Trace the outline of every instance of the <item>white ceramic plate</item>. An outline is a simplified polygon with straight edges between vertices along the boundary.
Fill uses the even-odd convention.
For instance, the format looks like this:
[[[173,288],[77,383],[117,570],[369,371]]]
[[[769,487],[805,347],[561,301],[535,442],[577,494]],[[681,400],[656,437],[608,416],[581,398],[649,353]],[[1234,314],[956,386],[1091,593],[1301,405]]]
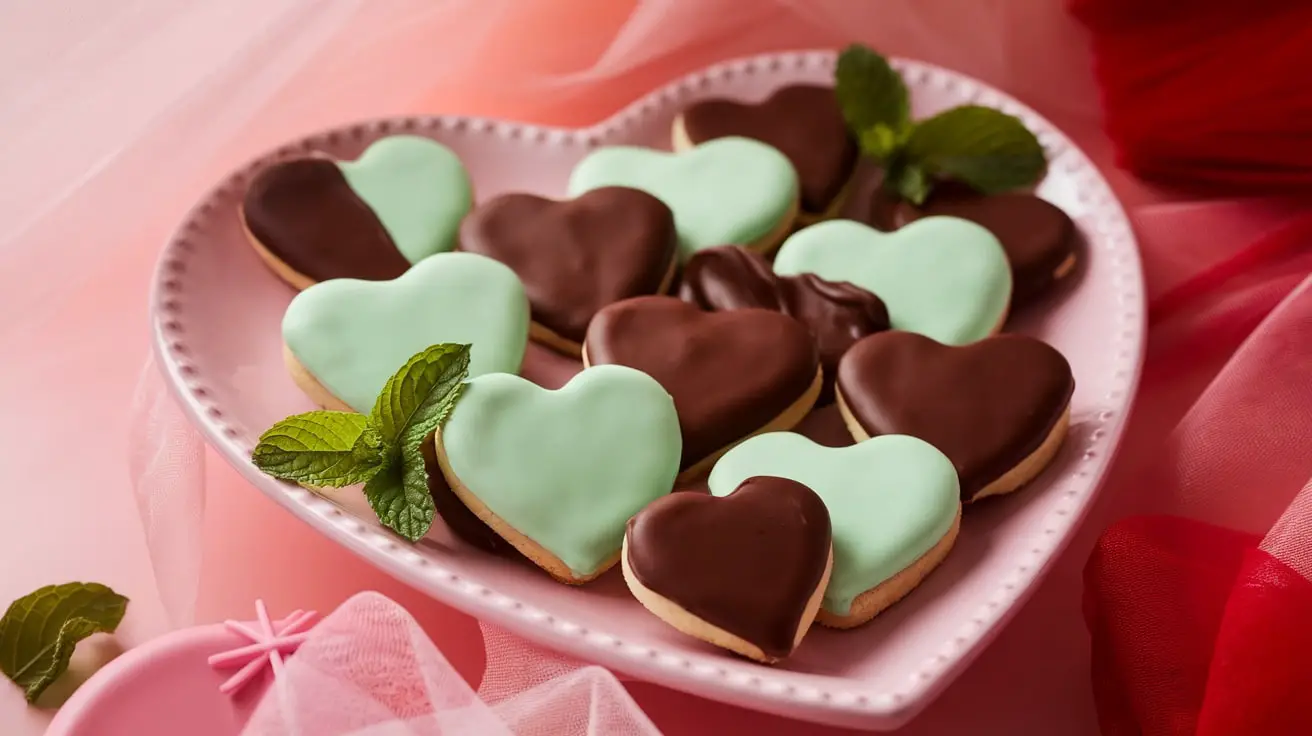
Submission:
[[[815,628],[793,657],[778,667],[760,667],[683,636],[653,617],[630,597],[617,571],[582,589],[561,586],[533,568],[486,555],[453,540],[440,523],[418,547],[407,544],[380,527],[355,489],[327,499],[261,475],[247,460],[260,432],[287,415],[313,408],[284,372],[279,323],[293,292],[268,271],[242,236],[236,209],[251,173],[270,161],[318,150],[352,158],[376,137],[399,132],[431,136],[457,151],[472,174],[480,200],[514,189],[561,197],[573,163],[596,146],[627,143],[668,149],[671,118],[690,101],[713,96],[758,101],[783,84],[830,82],[836,55],[828,51],[768,55],[714,66],[658,90],[593,128],[569,130],[446,116],[386,120],[333,130],[288,145],[222,181],[189,215],[161,256],[152,294],[153,340],[163,368],[186,411],[216,449],[258,488],[315,528],[400,579],[463,611],[544,644],[640,678],[738,705],[814,721],[870,728],[893,728],[910,718],[980,651],[1027,595],[1074,530],[1089,505],[1116,448],[1138,378],[1144,333],[1143,288],[1135,241],[1124,212],[1096,168],[1059,130],[1014,99],[962,75],[913,61],[897,62],[912,92],[916,117],[965,102],[993,106],[1020,117],[1046,147],[1051,167],[1037,192],[1075,217],[1086,243],[1081,265],[1060,294],[1017,316],[1007,328],[1041,337],[1066,354],[1076,375],[1070,436],[1052,467],[1022,493],[968,510],[956,547],[941,568],[907,599],[862,628],[845,633]],[[557,384],[573,370],[568,362],[532,348],[524,373],[547,384]]]

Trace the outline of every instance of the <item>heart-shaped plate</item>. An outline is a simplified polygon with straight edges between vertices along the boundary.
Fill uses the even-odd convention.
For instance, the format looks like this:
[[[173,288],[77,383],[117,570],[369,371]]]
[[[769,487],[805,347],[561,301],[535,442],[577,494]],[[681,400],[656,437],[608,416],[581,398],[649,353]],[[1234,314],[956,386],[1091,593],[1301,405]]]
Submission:
[[[813,631],[787,661],[771,668],[734,657],[680,634],[650,614],[630,596],[617,570],[582,588],[562,586],[534,568],[481,552],[455,540],[440,523],[420,545],[410,546],[381,527],[354,488],[325,497],[263,475],[248,460],[260,432],[287,415],[313,408],[284,370],[279,325],[293,291],[269,271],[243,237],[237,209],[252,174],[272,161],[319,151],[351,159],[379,136],[403,133],[430,136],[459,153],[469,171],[480,202],[510,190],[562,198],[574,163],[597,146],[623,144],[669,149],[671,121],[688,103],[713,96],[756,102],[787,83],[828,83],[833,74],[833,51],[774,54],[721,64],[676,81],[591,128],[569,130],[449,116],[396,119],[350,126],[307,137],[245,167],[221,183],[191,212],[162,254],[152,292],[153,343],[170,385],[207,440],[255,486],[306,522],[391,574],[465,612],[557,649],[630,675],[719,700],[802,719],[867,728],[894,728],[912,717],[975,656],[1025,598],[1081,520],[1113,456],[1137,385],[1144,337],[1144,297],[1136,243],[1125,214],[1098,170],[1059,130],[1017,101],[968,77],[918,62],[896,61],[910,89],[917,118],[964,102],[992,106],[1020,117],[1047,149],[1050,170],[1036,192],[1074,217],[1084,241],[1079,268],[1048,298],[1012,317],[1006,329],[1040,337],[1064,353],[1076,374],[1069,438],[1052,466],[1023,492],[968,511],[955,548],[938,571],[903,601],[866,626],[850,631]],[[578,365],[531,344],[523,374],[553,389],[567,381]]]

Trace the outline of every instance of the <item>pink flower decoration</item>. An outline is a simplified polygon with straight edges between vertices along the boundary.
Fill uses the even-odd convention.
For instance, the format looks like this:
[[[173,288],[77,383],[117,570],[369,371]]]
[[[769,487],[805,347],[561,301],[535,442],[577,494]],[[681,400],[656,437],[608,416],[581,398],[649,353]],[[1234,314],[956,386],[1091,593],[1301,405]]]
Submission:
[[[256,607],[258,628],[232,620],[224,621],[226,628],[249,639],[250,644],[228,651],[215,654],[209,657],[208,664],[217,669],[241,668],[220,686],[220,693],[232,694],[240,690],[260,673],[266,665],[271,665],[275,680],[283,675],[283,656],[293,653],[308,637],[308,630],[316,616],[316,612],[297,610],[281,621],[275,622],[270,619],[266,606],[262,600],[256,600]]]

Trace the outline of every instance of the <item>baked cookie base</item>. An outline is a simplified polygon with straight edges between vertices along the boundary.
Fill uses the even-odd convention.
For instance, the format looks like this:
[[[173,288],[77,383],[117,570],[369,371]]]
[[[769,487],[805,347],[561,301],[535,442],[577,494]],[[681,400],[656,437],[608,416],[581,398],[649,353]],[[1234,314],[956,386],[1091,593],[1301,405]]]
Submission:
[[[619,549],[607,558],[593,572],[583,575],[577,575],[559,558],[500,518],[479,499],[456,475],[453,471],[441,440],[441,428],[437,428],[431,440],[442,473],[455,496],[485,524],[527,558],[559,582],[572,585],[580,585],[595,579],[606,572],[619,561],[621,555]]]
[[[705,620],[688,611],[678,604],[648,588],[640,582],[630,567],[628,559],[628,541],[626,537],[621,554],[622,571],[627,586],[636,599],[655,616],[685,634],[759,662],[771,664],[781,659],[766,654],[760,647]],[[801,617],[793,639],[793,650],[798,646],[810,628],[818,612],[832,572],[833,554],[831,547],[823,576],[809,599]]]
[[[299,291],[303,291],[316,283],[313,279],[295,270],[271,252],[249,229],[243,207],[239,205],[239,217],[244,235],[266,266],[285,282]]]
[[[938,542],[911,565],[879,585],[858,595],[854,600],[847,615],[838,615],[820,608],[816,621],[825,627],[839,629],[850,629],[867,622],[904,597],[922,582],[945,558],[953,546],[958,535],[961,517],[960,504],[951,526]]]
[[[318,380],[297,358],[288,346],[284,342],[282,351],[285,365],[291,377],[298,387],[304,393],[315,403],[324,409],[355,413],[356,411],[337,397]]]

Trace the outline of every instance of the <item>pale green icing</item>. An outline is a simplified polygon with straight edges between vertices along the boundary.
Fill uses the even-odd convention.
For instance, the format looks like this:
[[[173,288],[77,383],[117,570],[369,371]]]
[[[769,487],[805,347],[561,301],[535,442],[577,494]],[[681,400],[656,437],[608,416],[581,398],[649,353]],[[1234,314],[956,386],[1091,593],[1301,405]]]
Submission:
[[[792,211],[798,196],[798,179],[789,159],[773,147],[741,136],[711,140],[685,152],[673,153],[638,147],[617,146],[600,148],[583,159],[572,172],[568,190],[572,197],[603,186],[624,186],[644,190],[664,201],[674,212],[683,259],[702,248],[727,244],[750,244],[777,230]]]
[[[980,225],[957,217],[929,217],[887,234],[851,220],[835,220],[812,225],[793,234],[780,248],[773,267],[781,276],[811,272],[826,280],[850,282],[878,295],[887,306],[893,329],[920,333],[945,344],[962,345],[990,336],[1007,312],[1012,287],[1011,274],[1006,255],[996,237]]]
[[[804,436],[789,432],[772,432],[754,437],[733,448],[716,463],[708,481],[713,495],[726,496],[752,475],[789,478],[810,487],[824,500],[831,517],[834,559],[830,582],[824,594],[823,608],[838,615],[848,615],[853,599],[911,565],[943,538],[957,515],[959,486],[954,466],[941,452],[922,440],[904,435],[879,436],[849,447],[831,448],[816,444]]]
[[[391,282],[336,279],[317,283],[297,295],[288,307],[282,323],[283,340],[302,365],[334,395],[362,414],[369,412],[386,381],[414,355],[437,343],[471,343],[470,375],[518,371],[525,352],[529,321],[527,296],[516,274],[503,264],[477,254],[447,253],[427,258]]]
[[[650,502],[671,492],[679,468],[682,439],[672,398],[654,379],[639,371],[613,364],[586,368],[559,390],[547,390],[515,375],[495,374],[472,379],[442,430],[442,443],[455,476],[497,516],[560,559],[578,576],[591,574],[620,549],[627,521]]]
[[[349,186],[376,214],[398,249],[413,264],[436,253],[450,251],[456,246],[459,223],[472,206],[471,184],[462,162],[454,152],[431,139],[419,136],[396,135],[380,139],[368,147],[357,160],[337,163]]]

